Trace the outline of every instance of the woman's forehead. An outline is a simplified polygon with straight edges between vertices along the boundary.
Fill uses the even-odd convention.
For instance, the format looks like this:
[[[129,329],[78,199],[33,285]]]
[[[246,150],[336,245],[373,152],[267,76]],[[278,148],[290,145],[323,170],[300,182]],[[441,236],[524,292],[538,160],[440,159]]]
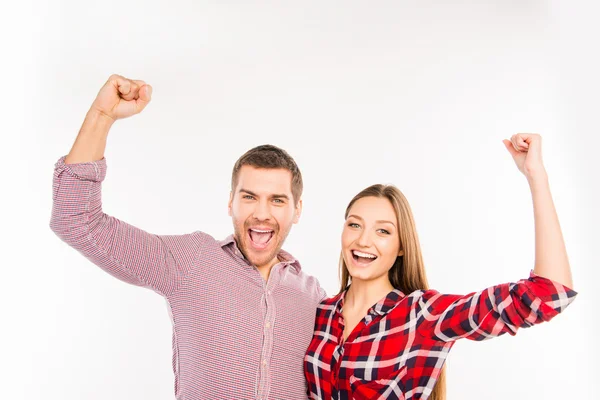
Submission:
[[[353,204],[348,213],[349,216],[359,217],[365,220],[370,220],[374,221],[379,220],[383,220],[396,221],[396,213],[390,201],[386,198],[375,197],[369,196],[370,197],[365,197],[358,200]]]

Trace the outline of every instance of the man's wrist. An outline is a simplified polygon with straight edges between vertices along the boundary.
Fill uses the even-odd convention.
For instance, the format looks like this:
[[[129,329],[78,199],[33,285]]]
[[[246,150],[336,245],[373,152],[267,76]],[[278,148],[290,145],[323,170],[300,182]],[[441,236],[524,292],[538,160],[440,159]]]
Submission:
[[[108,126],[110,128],[115,121],[116,120],[104,112],[93,107],[92,106],[86,115],[85,122],[87,122],[104,126]]]

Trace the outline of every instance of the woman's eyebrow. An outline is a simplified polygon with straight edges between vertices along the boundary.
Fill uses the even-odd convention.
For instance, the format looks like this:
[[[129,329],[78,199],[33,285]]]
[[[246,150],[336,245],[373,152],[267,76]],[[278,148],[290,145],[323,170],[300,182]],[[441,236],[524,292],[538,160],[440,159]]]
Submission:
[[[392,225],[395,227],[396,227],[394,223],[392,221],[384,220],[377,220],[376,223],[387,223]],[[348,215],[347,219],[348,218],[353,218],[358,219],[362,221],[364,221],[364,219],[357,215],[351,214],[353,215]]]

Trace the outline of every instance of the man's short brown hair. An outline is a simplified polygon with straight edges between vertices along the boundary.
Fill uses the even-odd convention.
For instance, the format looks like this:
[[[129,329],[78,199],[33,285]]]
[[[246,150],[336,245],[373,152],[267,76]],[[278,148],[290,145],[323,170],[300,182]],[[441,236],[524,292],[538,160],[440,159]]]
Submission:
[[[294,159],[284,150],[272,145],[260,145],[249,150],[238,159],[233,167],[231,184],[232,192],[237,186],[239,172],[242,166],[247,165],[257,168],[272,169],[285,169],[291,172],[292,176],[291,189],[294,200],[294,204],[297,205],[303,190],[303,182],[301,173]]]

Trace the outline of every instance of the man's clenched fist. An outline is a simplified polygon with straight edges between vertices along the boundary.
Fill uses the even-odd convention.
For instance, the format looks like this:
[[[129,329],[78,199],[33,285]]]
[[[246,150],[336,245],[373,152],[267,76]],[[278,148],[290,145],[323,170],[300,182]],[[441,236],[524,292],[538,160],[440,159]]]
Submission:
[[[110,118],[114,121],[118,119],[126,118],[141,112],[151,100],[152,88],[143,81],[139,80],[131,80],[119,75],[113,74],[108,80],[99,92],[91,107],[94,110]]]

